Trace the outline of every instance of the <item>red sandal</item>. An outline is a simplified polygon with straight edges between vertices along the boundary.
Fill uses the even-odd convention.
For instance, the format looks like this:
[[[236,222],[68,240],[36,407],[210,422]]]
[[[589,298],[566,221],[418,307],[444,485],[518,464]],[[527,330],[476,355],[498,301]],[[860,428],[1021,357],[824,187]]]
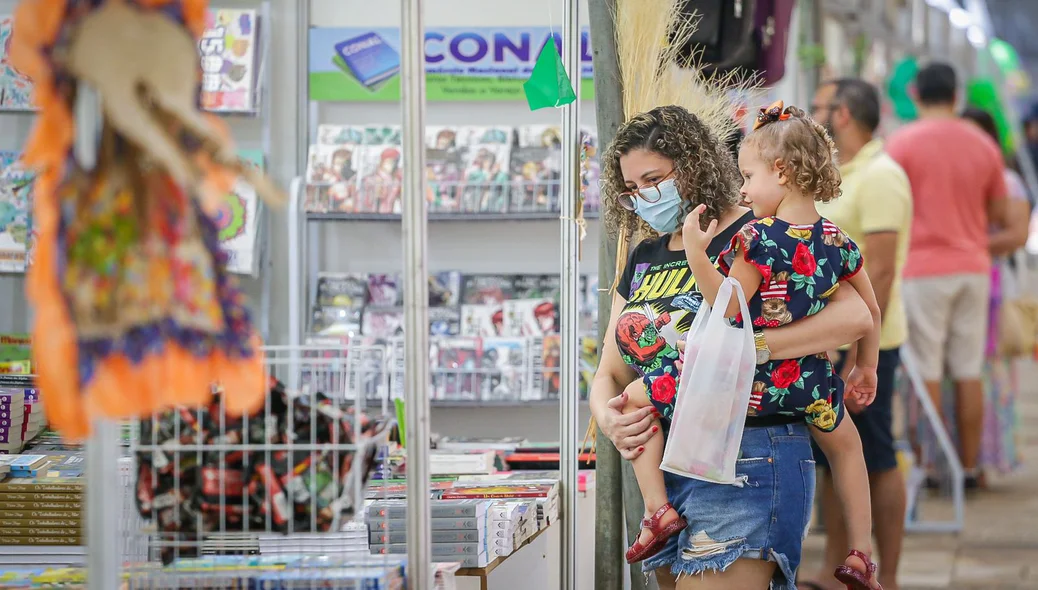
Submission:
[[[846,585],[847,590],[882,590],[882,586],[878,584],[875,588],[871,585],[871,581],[877,570],[877,565],[865,554],[857,550],[851,550],[848,556],[854,556],[861,560],[866,566],[866,572],[859,571],[846,565],[841,565],[836,568],[834,576],[838,581]]]
[[[650,517],[643,520],[640,527],[647,529],[654,535],[647,544],[643,545],[637,540],[626,552],[627,563],[632,564],[643,560],[657,553],[671,536],[686,528],[687,522],[679,515],[677,519],[671,522],[661,529],[660,519],[669,511],[675,508],[668,502],[661,507]]]

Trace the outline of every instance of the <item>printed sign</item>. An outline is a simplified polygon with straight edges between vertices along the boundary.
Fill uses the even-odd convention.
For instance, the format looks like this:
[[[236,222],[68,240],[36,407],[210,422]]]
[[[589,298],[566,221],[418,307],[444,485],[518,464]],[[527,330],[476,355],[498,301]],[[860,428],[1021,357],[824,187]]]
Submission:
[[[453,27],[427,30],[425,36],[426,90],[428,101],[525,101],[522,84],[530,75],[541,49],[553,40],[561,50],[561,35],[553,35],[548,27],[509,27],[475,28]],[[312,101],[400,101],[400,33],[398,28],[311,28],[309,35],[309,94]],[[581,32],[582,98],[593,99],[590,35],[586,28]]]

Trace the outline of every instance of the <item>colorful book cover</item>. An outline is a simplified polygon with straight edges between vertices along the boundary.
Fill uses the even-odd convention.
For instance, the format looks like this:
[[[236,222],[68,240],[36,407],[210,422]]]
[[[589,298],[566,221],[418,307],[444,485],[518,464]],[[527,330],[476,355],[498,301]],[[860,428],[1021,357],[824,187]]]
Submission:
[[[259,227],[259,207],[258,198],[254,188],[241,178],[236,183],[231,192],[227,194],[216,216],[216,222],[219,232],[219,238],[223,249],[228,255],[227,269],[232,273],[255,275],[258,270],[258,257],[256,251]],[[264,156],[262,150],[239,150],[239,157],[248,164],[261,169],[265,167]]]
[[[249,9],[220,9],[207,12],[207,26],[199,42],[203,76],[201,96],[202,109],[217,112],[254,112],[257,107],[256,76],[259,54],[257,47],[258,33],[257,11]]]
[[[458,336],[461,332],[461,317],[459,308],[455,307],[429,307],[430,335],[435,337]]]
[[[449,400],[475,401],[480,399],[482,387],[481,375],[479,371],[481,352],[480,340],[476,338],[463,338],[441,340],[439,346],[439,360],[437,372],[442,377],[442,387],[440,399]]]
[[[521,337],[540,336],[557,333],[558,310],[554,300],[543,298],[534,299],[518,299],[508,300],[503,303],[503,335],[515,337]]]
[[[581,399],[587,399],[594,376],[600,362],[599,349],[597,338],[589,336],[585,336],[581,338],[581,349],[579,355],[579,366],[580,376],[579,383]]]
[[[466,304],[461,306],[461,336],[483,338],[504,335],[504,312],[501,304]]]
[[[368,125],[362,128],[364,145],[389,145],[402,146],[402,127],[398,125]]]
[[[459,145],[467,146],[467,151],[464,156],[465,165],[459,210],[463,213],[503,213],[508,211],[509,189],[510,182],[509,171],[514,129],[510,127],[463,127],[459,129],[457,140]]]
[[[558,399],[561,386],[560,364],[561,360],[561,338],[557,335],[550,335],[535,339],[531,343],[531,356],[532,378],[531,386],[528,390],[526,399],[533,400]]]
[[[462,283],[462,276],[460,272],[456,271],[445,271],[432,274],[430,278],[428,291],[429,293],[429,303],[430,307],[455,307],[459,305],[461,301]]]
[[[16,161],[0,170],[0,272],[25,272],[28,254],[31,248],[31,196],[34,176]],[[5,152],[1,159],[6,161],[14,158],[10,152]]]
[[[430,199],[429,212],[456,213],[460,211],[460,201],[461,187],[465,169],[468,146],[458,143],[458,128],[453,126],[426,126],[426,157],[427,175],[429,183]]]
[[[525,385],[527,340],[520,338],[488,338],[483,340],[483,350],[480,358],[483,390],[481,397],[483,401],[520,401]]]
[[[359,334],[361,329],[361,310],[344,307],[330,306],[315,306],[311,313],[310,333],[321,336],[351,336]]]
[[[362,328],[361,332],[364,336],[384,339],[389,338],[403,336],[404,330],[404,313],[402,308],[378,308],[368,307],[362,313]]]
[[[375,307],[395,307],[403,305],[403,294],[400,281],[400,276],[395,274],[370,274],[368,277],[368,305]]]
[[[561,285],[561,277],[557,274],[522,274],[513,276],[512,299],[536,299],[541,298],[558,302]]]
[[[365,34],[344,40],[334,45],[335,53],[333,61],[342,71],[356,79],[361,85],[370,90],[375,90],[383,83],[397,74],[401,66],[399,53],[378,34],[373,31]]]
[[[559,196],[561,177],[561,132],[558,127],[542,125],[529,125],[521,127],[517,130],[518,143],[512,154],[510,170],[513,189],[511,207],[511,211],[525,213],[558,211]]]
[[[426,166],[429,195],[429,213],[458,213],[460,209],[460,201],[459,197],[465,165],[464,156],[466,151],[457,149],[447,150],[428,148],[426,152]]]
[[[390,350],[389,340],[380,337],[365,336],[351,339],[349,351],[350,355],[349,370],[346,372],[350,379],[347,390],[347,399],[381,400],[385,398],[389,391],[389,375],[387,371],[390,365],[388,361]]]
[[[586,212],[598,212],[601,208],[601,193],[600,184],[601,170],[599,156],[598,137],[596,133],[589,129],[581,129],[582,145],[581,168],[582,184],[584,195],[584,206]]]
[[[0,335],[0,362],[27,361],[31,361],[31,336],[27,333],[4,333]]]
[[[358,159],[359,143],[321,143],[309,147],[306,179],[309,190],[305,207],[308,212],[323,213],[330,212],[353,213],[358,211],[358,197],[360,190],[360,181]]]
[[[383,145],[364,145],[357,149],[358,163],[357,168],[360,179],[360,186],[356,209],[356,213],[401,214],[402,178],[402,154],[399,146],[390,144]]]
[[[514,275],[480,274],[463,275],[462,298],[462,303],[469,304],[482,304],[501,303],[506,300],[514,297]]]
[[[28,77],[13,67],[10,60],[10,56],[13,28],[13,17],[3,15],[0,19],[0,49],[2,53],[0,57],[0,110],[35,110],[31,97],[33,83]]]
[[[347,125],[321,124],[318,128],[318,145],[341,145],[345,144],[354,145],[360,145],[364,143],[365,137],[364,128],[359,126]]]
[[[323,272],[318,275],[316,305],[323,306],[330,306],[360,309],[368,302],[368,276],[360,273],[341,273]]]

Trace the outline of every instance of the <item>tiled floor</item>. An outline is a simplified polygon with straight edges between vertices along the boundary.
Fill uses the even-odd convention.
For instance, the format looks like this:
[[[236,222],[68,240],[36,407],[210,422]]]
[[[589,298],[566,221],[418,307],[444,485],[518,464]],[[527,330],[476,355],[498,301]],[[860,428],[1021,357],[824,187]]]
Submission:
[[[967,502],[965,531],[957,535],[912,534],[907,537],[898,578],[902,590],[954,589],[959,590],[1038,590],[1038,367],[1029,364],[1021,373],[1021,383],[1024,389],[1020,402],[1024,467],[1015,475],[991,480],[991,489],[969,497]],[[811,535],[805,547],[803,572],[815,572],[822,553],[823,539],[817,535]],[[950,512],[950,502],[939,499],[926,499],[924,506],[928,512]]]

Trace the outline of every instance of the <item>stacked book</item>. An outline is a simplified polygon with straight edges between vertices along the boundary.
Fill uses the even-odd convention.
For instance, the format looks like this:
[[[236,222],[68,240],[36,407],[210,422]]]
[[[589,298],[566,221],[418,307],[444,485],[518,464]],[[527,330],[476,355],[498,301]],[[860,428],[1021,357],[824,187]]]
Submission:
[[[437,497],[443,499],[467,499],[520,500],[534,503],[538,530],[546,528],[557,520],[559,504],[558,493],[559,484],[558,479],[512,479],[507,476],[499,478],[490,476],[481,481],[455,481],[450,488],[438,492]]]
[[[22,452],[26,442],[35,438],[45,427],[45,420],[39,394],[30,376],[24,375],[0,375],[0,454],[9,454]]]
[[[9,388],[0,388],[0,454],[20,453],[25,443],[22,437],[22,426],[25,419],[25,403],[24,394]]]
[[[430,474],[434,476],[451,475],[464,475],[491,474],[497,471],[498,464],[496,451],[490,450],[449,450],[435,449],[430,452],[429,459],[429,466]]]
[[[458,562],[463,567],[484,567],[499,554],[500,549],[491,541],[495,536],[512,538],[510,531],[502,531],[491,527],[489,509],[492,502],[471,500],[467,501],[435,501],[431,502],[432,558],[438,562]],[[378,555],[407,555],[407,528],[406,501],[386,501],[369,504],[366,515],[371,553]]]
[[[82,553],[83,539],[83,506],[84,479],[76,477],[47,477],[50,470],[60,473],[70,462],[70,456],[16,455],[4,458],[10,470],[7,479],[0,483],[0,522],[5,523],[0,529],[0,563],[61,563],[76,562]],[[49,560],[41,561],[40,556],[49,556]]]
[[[279,556],[297,554],[318,554],[326,557],[345,558],[351,555],[364,555],[368,553],[368,531],[366,525],[360,522],[348,522],[341,531],[336,533],[291,533],[287,535],[264,533],[259,535],[258,539],[260,556]]]
[[[157,564],[138,565],[126,568],[124,576],[129,580],[128,588],[147,588],[157,590],[178,590],[182,588],[260,588],[267,590],[313,587],[376,590],[401,590],[404,586],[404,560],[361,555],[344,559],[333,557],[296,554],[270,557],[264,556],[204,556],[196,558],[181,558],[164,567]]]

